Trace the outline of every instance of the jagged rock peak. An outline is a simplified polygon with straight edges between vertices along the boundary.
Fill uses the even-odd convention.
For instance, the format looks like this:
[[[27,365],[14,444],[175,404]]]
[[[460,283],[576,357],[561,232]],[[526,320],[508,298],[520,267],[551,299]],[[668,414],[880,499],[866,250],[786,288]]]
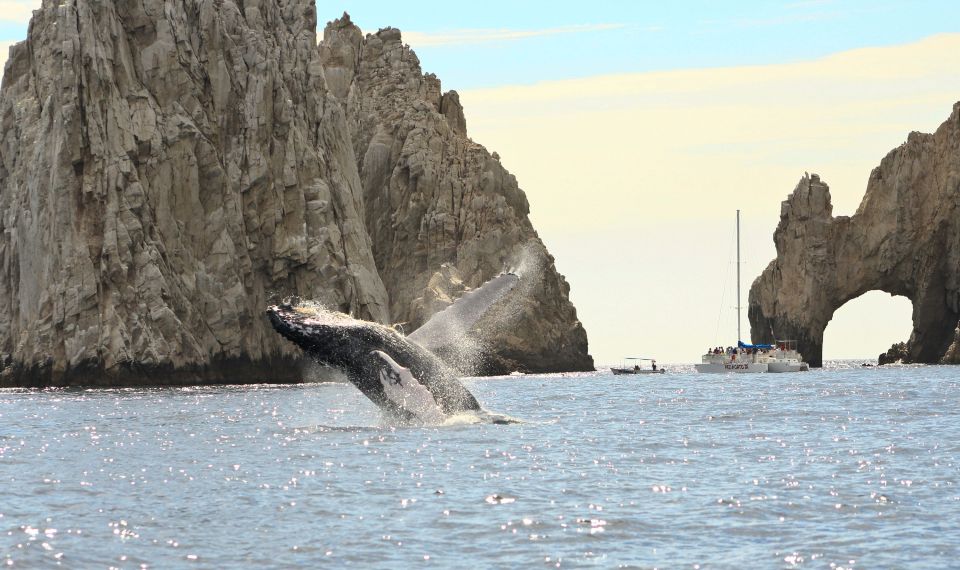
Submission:
[[[788,218],[792,216],[801,219],[813,217],[832,217],[832,206],[829,186],[821,180],[818,174],[805,173],[786,201],[782,202],[781,217]]]
[[[829,187],[815,176],[805,176],[781,207],[781,219],[774,236],[778,254],[750,289],[749,312],[754,342],[765,342],[778,338],[796,338],[811,364],[821,364],[823,332],[838,307],[870,290],[879,290],[909,298],[913,304],[913,331],[905,349],[911,362],[957,361],[960,350],[960,333],[956,333],[960,309],[960,161],[960,104],[955,104],[950,118],[932,134],[911,133],[904,144],[890,152],[870,174],[864,197],[854,216],[833,216]]]
[[[376,33],[376,36],[380,39],[385,42],[395,42],[399,43],[402,42],[401,30],[392,27],[380,28]]]
[[[341,17],[330,22],[328,22],[327,27],[332,27],[344,28],[353,26],[355,27],[349,14],[347,11],[344,11]]]

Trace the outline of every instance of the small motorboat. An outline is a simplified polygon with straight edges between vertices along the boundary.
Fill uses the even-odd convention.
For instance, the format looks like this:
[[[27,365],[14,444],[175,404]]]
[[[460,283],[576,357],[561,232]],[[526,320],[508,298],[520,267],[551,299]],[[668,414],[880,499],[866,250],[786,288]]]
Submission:
[[[621,367],[611,367],[610,370],[615,375],[653,374],[660,374],[665,373],[665,369],[658,367],[655,359],[638,357],[626,357]],[[633,366],[629,366],[625,361],[637,361]],[[651,362],[650,367],[645,367],[641,365],[645,362]]]

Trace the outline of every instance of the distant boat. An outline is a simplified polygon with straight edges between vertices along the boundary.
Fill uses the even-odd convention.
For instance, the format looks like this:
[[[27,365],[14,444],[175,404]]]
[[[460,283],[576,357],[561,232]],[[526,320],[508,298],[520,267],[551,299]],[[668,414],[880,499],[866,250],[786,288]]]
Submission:
[[[740,210],[737,210],[736,222],[737,236],[737,331],[738,341],[736,347],[719,348],[705,352],[699,364],[695,364],[695,369],[701,373],[778,373],[808,371],[809,367],[797,350],[797,342],[792,340],[779,340],[774,344],[748,344],[741,341],[740,252]]]
[[[749,344],[738,341],[737,348],[731,347],[716,352],[710,351],[703,355],[701,363],[694,365],[697,371],[703,373],[775,373],[798,372],[810,370],[808,364],[802,361],[802,357],[796,349],[796,341],[790,340],[779,340],[774,344]]]
[[[665,369],[657,367],[655,359],[636,357],[627,357],[623,361],[638,361],[632,367],[625,364],[620,367],[611,367],[610,370],[615,375],[655,374],[660,374],[665,373]],[[646,368],[642,366],[643,362],[651,362],[651,368]]]

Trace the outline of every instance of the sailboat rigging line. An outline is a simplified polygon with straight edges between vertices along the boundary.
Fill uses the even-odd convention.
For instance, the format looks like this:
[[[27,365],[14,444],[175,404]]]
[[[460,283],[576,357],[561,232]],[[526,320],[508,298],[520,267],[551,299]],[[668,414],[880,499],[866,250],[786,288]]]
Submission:
[[[740,210],[737,210],[737,345],[743,340],[743,336],[740,332]]]

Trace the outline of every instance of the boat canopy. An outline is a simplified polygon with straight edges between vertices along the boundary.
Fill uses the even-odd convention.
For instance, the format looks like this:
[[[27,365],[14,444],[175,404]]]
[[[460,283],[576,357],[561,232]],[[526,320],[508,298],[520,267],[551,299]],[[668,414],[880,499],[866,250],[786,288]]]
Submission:
[[[770,344],[747,344],[742,341],[738,341],[738,348],[751,349],[771,349],[775,347]]]

